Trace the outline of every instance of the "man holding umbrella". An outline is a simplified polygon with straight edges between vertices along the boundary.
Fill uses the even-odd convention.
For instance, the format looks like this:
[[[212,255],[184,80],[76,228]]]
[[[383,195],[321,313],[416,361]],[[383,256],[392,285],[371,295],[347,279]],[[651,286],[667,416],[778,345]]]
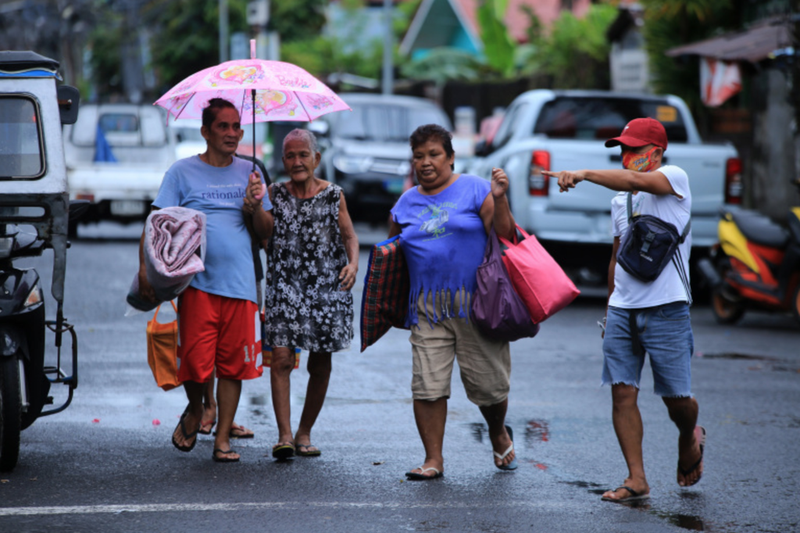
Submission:
[[[177,449],[187,452],[194,448],[204,409],[203,392],[215,369],[219,381],[217,389],[218,423],[212,458],[218,462],[237,462],[240,455],[230,448],[230,434],[241,391],[241,380],[259,377],[263,371],[256,363],[261,346],[255,277],[252,253],[250,227],[259,241],[271,234],[273,222],[270,203],[263,180],[257,173],[251,173],[251,163],[233,156],[243,135],[238,110],[226,99],[212,98],[203,110],[201,132],[208,145],[204,153],[177,161],[166,173],[153,205],[154,209],[176,206],[192,208],[207,214],[205,272],[198,273],[179,299],[179,364],[178,377],[183,383],[189,402],[171,439]],[[147,280],[142,246],[140,250],[139,284],[142,296],[154,300],[156,296]]]

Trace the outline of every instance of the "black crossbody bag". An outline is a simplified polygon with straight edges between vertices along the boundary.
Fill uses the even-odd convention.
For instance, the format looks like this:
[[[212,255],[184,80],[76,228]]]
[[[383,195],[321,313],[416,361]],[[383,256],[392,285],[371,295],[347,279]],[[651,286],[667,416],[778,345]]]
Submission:
[[[675,265],[685,289],[690,306],[692,301],[688,275],[685,270],[679,246],[684,241],[690,230],[691,219],[686,225],[680,235],[674,225],[652,215],[640,214],[633,217],[632,210],[632,193],[628,192],[627,197],[627,208],[628,228],[621,240],[617,255],[617,262],[627,273],[643,282],[651,282],[657,279],[666,266],[671,262]]]

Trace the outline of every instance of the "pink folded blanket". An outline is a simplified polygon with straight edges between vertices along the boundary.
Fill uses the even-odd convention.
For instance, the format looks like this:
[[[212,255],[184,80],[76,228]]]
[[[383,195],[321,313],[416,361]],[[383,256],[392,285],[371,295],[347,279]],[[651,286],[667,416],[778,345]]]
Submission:
[[[168,207],[153,212],[149,215],[145,224],[144,239],[144,255],[147,278],[154,291],[158,302],[153,303],[145,300],[139,295],[138,274],[136,274],[126,299],[131,306],[142,311],[147,311],[156,307],[159,302],[172,300],[188,287],[196,273],[204,271],[204,263],[206,247],[206,214],[196,210],[182,207]]]
[[[148,218],[145,230],[145,257],[158,275],[171,279],[193,274],[204,271],[203,259],[197,255],[198,249],[204,251],[205,237],[205,214],[196,210],[180,207],[171,207],[152,212]]]

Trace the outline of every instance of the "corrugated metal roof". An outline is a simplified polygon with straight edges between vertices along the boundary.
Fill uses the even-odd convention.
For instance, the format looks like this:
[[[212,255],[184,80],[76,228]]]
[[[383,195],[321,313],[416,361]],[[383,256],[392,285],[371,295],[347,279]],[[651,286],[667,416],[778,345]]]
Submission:
[[[683,55],[696,55],[728,61],[747,61],[754,63],[767,59],[773,52],[792,46],[792,41],[789,22],[784,19],[770,19],[745,31],[729,33],[721,36],[667,50],[665,55],[673,57]]]

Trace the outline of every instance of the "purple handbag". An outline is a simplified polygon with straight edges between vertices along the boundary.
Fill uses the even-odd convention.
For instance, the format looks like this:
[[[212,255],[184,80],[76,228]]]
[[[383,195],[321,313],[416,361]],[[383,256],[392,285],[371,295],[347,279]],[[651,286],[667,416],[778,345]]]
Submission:
[[[525,304],[515,292],[507,270],[502,260],[502,254],[499,241],[493,227],[488,237],[483,262],[477,269],[477,288],[472,297],[471,318],[481,332],[488,337],[498,340],[511,341],[526,337],[533,337],[539,332],[539,325],[534,323]]]

